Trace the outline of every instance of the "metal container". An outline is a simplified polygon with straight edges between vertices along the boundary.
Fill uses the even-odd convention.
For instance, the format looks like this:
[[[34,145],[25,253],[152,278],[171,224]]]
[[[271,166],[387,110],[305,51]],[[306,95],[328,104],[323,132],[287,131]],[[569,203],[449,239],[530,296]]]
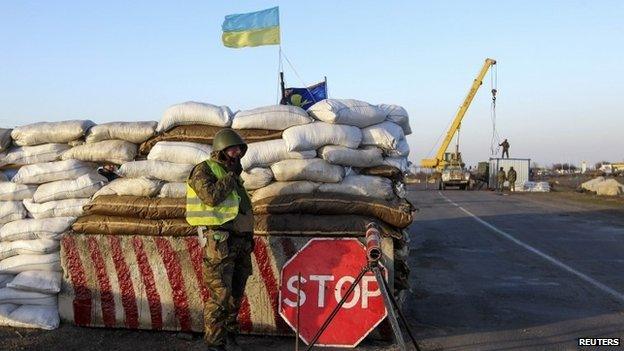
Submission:
[[[522,191],[523,185],[526,181],[529,181],[530,159],[510,158],[489,158],[489,189],[496,189],[498,184],[497,179],[497,173],[501,166],[507,174],[511,166],[513,167],[517,174],[515,185],[516,191]],[[504,186],[509,186],[508,181],[506,181]]]

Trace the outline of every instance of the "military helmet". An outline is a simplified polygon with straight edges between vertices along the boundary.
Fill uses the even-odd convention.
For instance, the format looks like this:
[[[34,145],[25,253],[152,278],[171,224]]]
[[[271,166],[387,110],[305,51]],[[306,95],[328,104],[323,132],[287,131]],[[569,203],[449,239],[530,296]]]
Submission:
[[[225,128],[216,133],[213,142],[213,150],[218,152],[222,151],[231,146],[240,145],[242,150],[243,156],[247,150],[247,145],[243,138],[235,131],[229,128]]]

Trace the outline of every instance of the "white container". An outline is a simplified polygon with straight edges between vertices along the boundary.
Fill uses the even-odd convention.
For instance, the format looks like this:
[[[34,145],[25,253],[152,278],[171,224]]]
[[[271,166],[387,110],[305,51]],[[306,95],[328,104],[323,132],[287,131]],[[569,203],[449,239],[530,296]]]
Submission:
[[[507,175],[510,167],[513,167],[517,174],[517,177],[515,183],[515,187],[516,191],[522,191],[524,182],[529,181],[530,159],[510,158],[489,158],[489,189],[497,189],[497,173],[501,166]],[[510,186],[507,180],[504,185],[506,187]]]

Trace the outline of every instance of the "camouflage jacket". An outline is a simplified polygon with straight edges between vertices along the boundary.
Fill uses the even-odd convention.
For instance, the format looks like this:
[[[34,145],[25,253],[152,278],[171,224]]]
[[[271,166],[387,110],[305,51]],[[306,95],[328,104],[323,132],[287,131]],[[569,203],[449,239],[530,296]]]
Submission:
[[[217,179],[206,162],[201,162],[194,167],[191,172],[188,179],[188,185],[192,188],[203,203],[210,206],[215,206],[224,201],[233,190],[238,190],[238,193],[241,197],[241,202],[239,206],[240,213],[251,213],[251,203],[245,192],[242,184],[239,180],[239,177],[232,172],[228,172],[222,179]]]
[[[507,179],[510,181],[515,181],[517,178],[517,174],[515,170],[511,170],[508,172]]]

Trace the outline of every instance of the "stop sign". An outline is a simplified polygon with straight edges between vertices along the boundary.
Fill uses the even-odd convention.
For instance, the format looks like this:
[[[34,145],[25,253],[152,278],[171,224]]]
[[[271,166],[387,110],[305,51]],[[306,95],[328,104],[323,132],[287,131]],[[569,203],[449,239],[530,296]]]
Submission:
[[[299,332],[302,339],[306,344],[310,343],[321,326],[355,280],[367,262],[365,248],[357,239],[312,239],[282,267],[279,301],[279,313],[292,328],[296,331],[297,319],[297,298],[298,274],[301,273],[300,310]],[[353,291],[328,327],[315,344],[321,346],[354,347],[370,333],[385,317],[387,313],[374,273],[367,272]]]

